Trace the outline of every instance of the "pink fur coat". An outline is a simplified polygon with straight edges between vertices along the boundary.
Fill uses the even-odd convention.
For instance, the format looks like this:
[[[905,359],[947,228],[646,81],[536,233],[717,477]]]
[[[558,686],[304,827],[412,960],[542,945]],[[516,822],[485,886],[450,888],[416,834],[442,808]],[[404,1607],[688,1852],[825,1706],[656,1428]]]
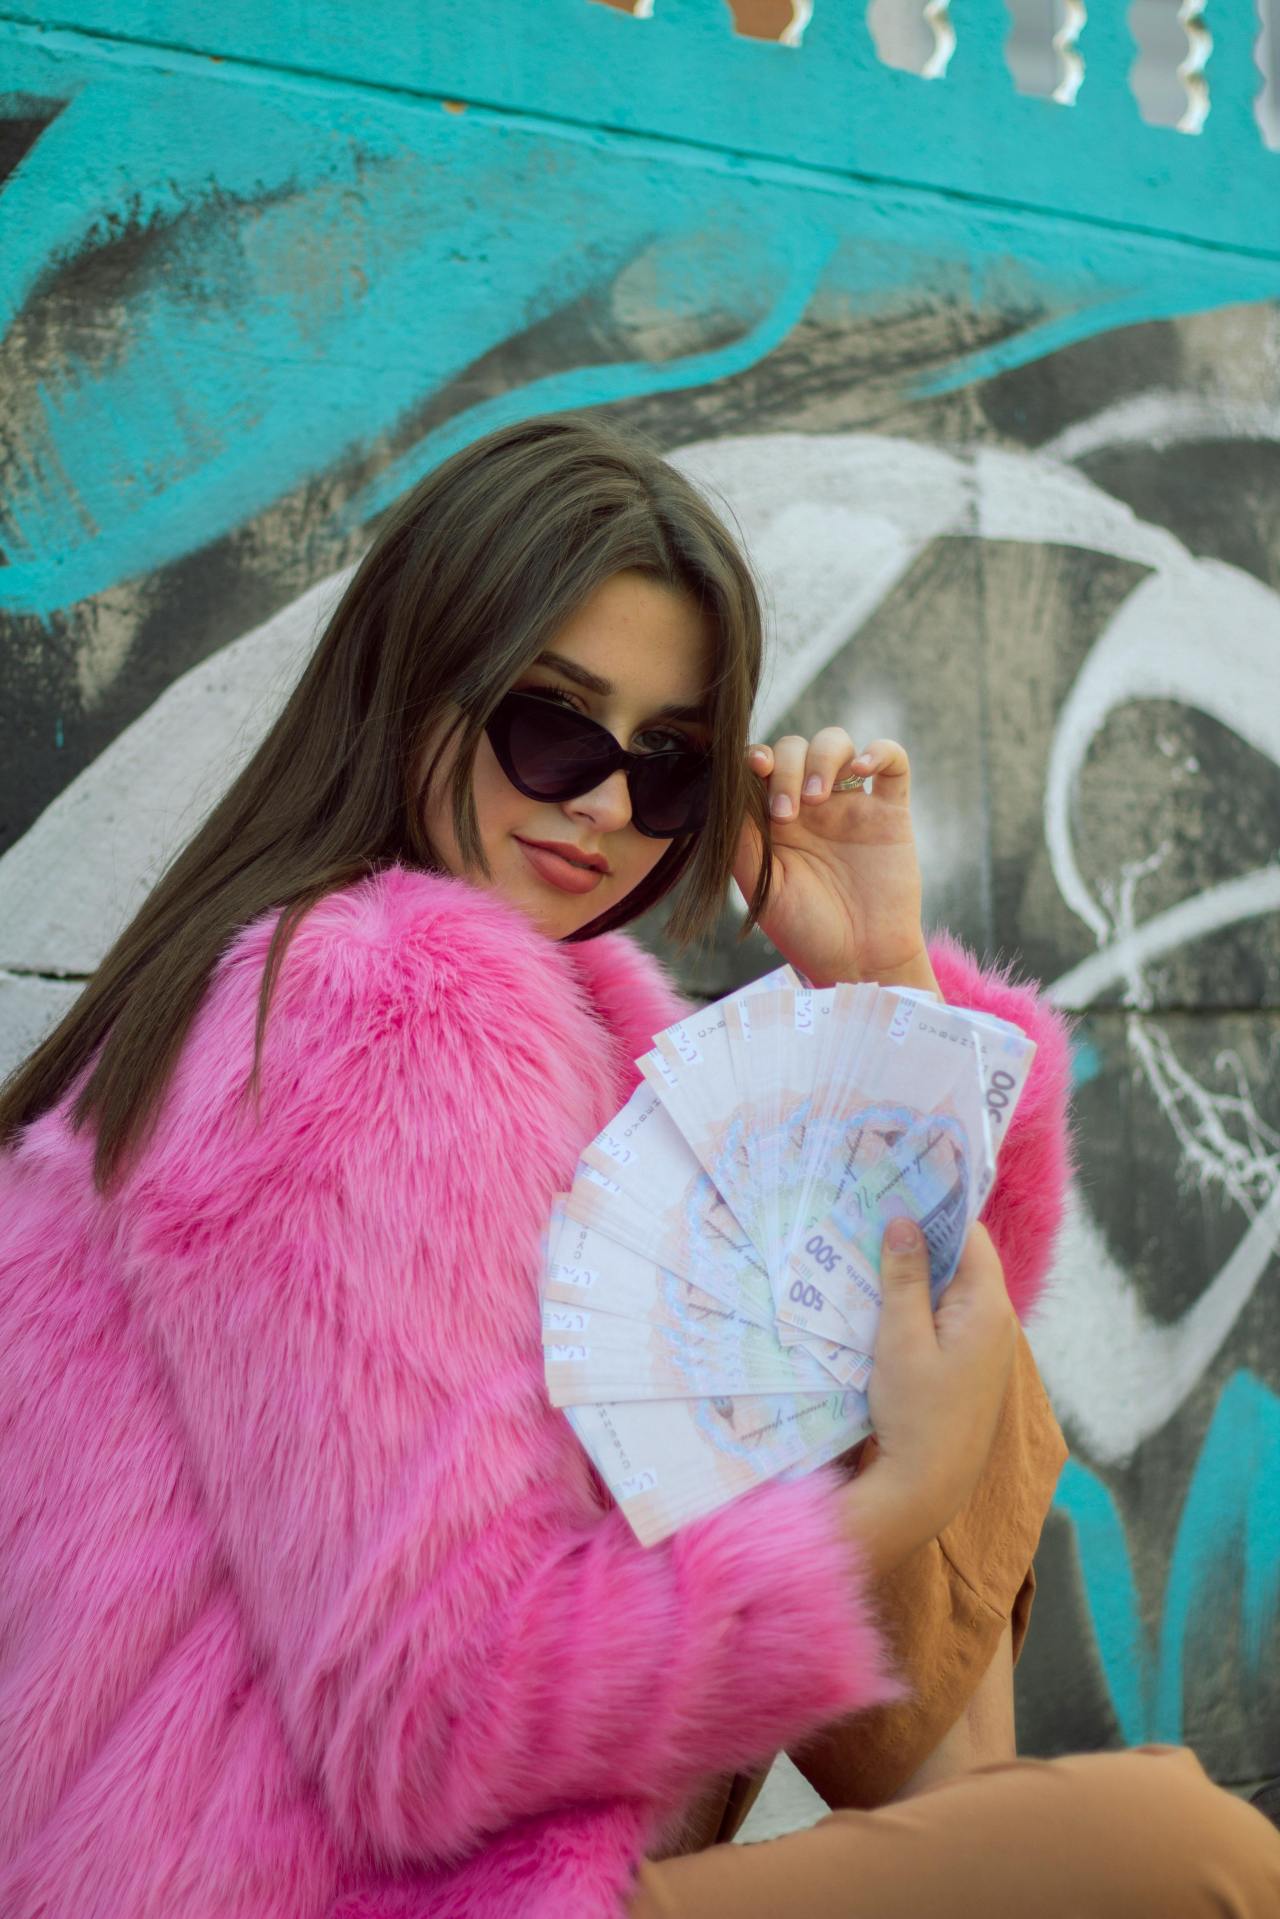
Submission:
[[[305,918],[287,953],[266,1030],[261,1125],[238,1110],[273,911],[241,931],[219,962],[147,1145],[121,1188],[101,1202],[90,1184],[91,1140],[67,1129],[64,1102],[29,1125],[0,1164],[0,1914],[20,1919],[600,1919],[623,1912],[635,1862],[708,1774],[754,1766],[828,1722],[898,1694],[863,1579],[837,1529],[836,1468],[760,1489],[648,1551],[638,1545],[544,1390],[539,1331],[540,1241],[552,1194],[570,1185],[579,1151],[635,1087],[634,1057],[686,1007],[662,969],[624,933],[566,947],[545,938],[510,904],[463,881],[395,866],[329,896]],[[930,948],[944,997],[1013,1016],[1041,1046],[986,1212],[1020,1314],[1042,1287],[1061,1211],[1067,1163],[1068,1034],[1059,1014],[943,937]]]

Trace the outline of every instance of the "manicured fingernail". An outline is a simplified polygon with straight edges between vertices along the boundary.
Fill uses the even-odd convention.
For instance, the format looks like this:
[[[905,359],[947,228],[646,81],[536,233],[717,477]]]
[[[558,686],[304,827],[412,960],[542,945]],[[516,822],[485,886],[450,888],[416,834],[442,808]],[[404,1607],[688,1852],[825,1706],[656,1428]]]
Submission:
[[[774,817],[781,819],[790,818],[793,809],[790,796],[784,793],[774,794],[771,804],[771,812]]]
[[[805,780],[803,791],[805,796],[814,796],[822,792],[822,778],[814,773]]]
[[[885,1243],[892,1252],[909,1252],[917,1246],[919,1239],[918,1229],[910,1218],[898,1217],[890,1221],[885,1234]]]
[[[749,758],[754,762],[759,763],[763,763],[767,756],[765,750],[761,748],[755,748],[750,751]]]

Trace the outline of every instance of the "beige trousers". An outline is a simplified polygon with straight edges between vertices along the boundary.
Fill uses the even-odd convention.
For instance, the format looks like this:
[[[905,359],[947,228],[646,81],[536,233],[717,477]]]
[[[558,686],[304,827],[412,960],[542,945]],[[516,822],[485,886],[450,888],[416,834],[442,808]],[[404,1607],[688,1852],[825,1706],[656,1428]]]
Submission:
[[[1020,1919],[1178,1919],[1183,1913],[1280,1919],[1280,1836],[1263,1815],[1212,1784],[1189,1749],[1164,1747],[987,1765],[895,1798],[965,1712],[1008,1629],[1015,1665],[1028,1629],[1036,1582],[1031,1563],[1067,1449],[1023,1334],[985,1473],[968,1505],[935,1540],[874,1589],[873,1602],[911,1697],[838,1723],[790,1756],[834,1811],[808,1830],[752,1845],[730,1845],[768,1771],[717,1779],[676,1819],[640,1871],[628,1919],[863,1919],[1000,1919],[1006,1911]],[[853,1472],[875,1457],[870,1439],[845,1464]]]
[[[1211,1783],[1188,1748],[1154,1745],[1124,1751],[992,1764],[930,1786],[877,1811],[836,1810],[806,1830],[756,1844],[724,1845],[642,1866],[628,1919],[935,1919],[1201,1919],[1275,1919],[1280,1913],[1280,1834],[1260,1812]]]

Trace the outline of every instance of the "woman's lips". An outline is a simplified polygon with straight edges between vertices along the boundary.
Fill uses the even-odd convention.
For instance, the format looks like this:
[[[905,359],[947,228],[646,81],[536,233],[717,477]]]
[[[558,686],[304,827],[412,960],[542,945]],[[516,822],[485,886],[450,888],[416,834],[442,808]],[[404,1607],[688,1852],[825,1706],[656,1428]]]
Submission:
[[[516,838],[531,866],[542,879],[562,890],[577,894],[584,894],[593,891],[605,876],[601,871],[578,866],[562,856]]]

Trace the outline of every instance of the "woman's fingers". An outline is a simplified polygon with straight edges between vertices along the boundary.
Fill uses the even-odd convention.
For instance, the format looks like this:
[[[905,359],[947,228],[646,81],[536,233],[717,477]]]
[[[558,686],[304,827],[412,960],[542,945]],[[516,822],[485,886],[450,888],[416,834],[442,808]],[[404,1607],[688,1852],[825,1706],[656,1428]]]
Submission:
[[[904,747],[894,739],[876,739],[871,742],[856,760],[852,771],[874,777],[876,796],[895,804],[908,804],[910,797],[910,768],[908,756]]]
[[[860,768],[855,763],[856,745],[845,729],[833,726],[819,730],[808,743],[804,764],[801,791],[801,798],[815,803],[825,800],[830,794],[834,781]]]
[[[941,1296],[935,1318],[939,1339],[944,1344],[954,1338],[971,1336],[971,1322],[978,1317],[995,1337],[1002,1330],[1008,1341],[1011,1364],[1016,1322],[1004,1278],[1003,1266],[989,1233],[981,1222],[975,1222],[967,1237],[955,1273]]]
[[[749,747],[748,758],[752,770],[768,781],[770,809],[775,820],[796,819],[802,806],[822,804],[830,798],[836,781],[857,774],[874,783],[875,796],[895,805],[910,805],[910,763],[905,748],[896,739],[878,738],[859,753],[847,730],[834,726],[820,729],[810,740],[798,735],[785,735],[772,745],[758,743]],[[851,789],[835,798],[858,797],[865,789]]]
[[[880,1278],[883,1305],[876,1337],[876,1352],[882,1363],[887,1360],[891,1348],[904,1342],[910,1345],[937,1343],[930,1289],[930,1262],[924,1236],[911,1220],[892,1220],[882,1239]]]
[[[774,744],[774,767],[769,784],[769,801],[771,814],[775,819],[784,820],[796,817],[799,811],[800,793],[805,771],[808,742],[804,736],[788,735],[781,738]]]
[[[1001,1264],[986,1229],[975,1225],[966,1241],[957,1270],[935,1310],[931,1312],[930,1263],[923,1236],[916,1233],[914,1248],[895,1252],[886,1229],[881,1248],[883,1303],[867,1397],[880,1455],[872,1473],[886,1468],[897,1477],[900,1495],[931,1519],[927,1537],[944,1527],[970,1496],[990,1450],[1015,1353],[1017,1323],[1008,1299]]]
[[[830,797],[835,780],[866,769],[855,759],[856,745],[845,729],[833,726],[821,729],[810,739],[797,735],[784,736],[771,746],[759,744],[749,749],[749,761],[754,771],[768,778],[770,809],[774,819],[796,818],[802,805],[820,804]]]

